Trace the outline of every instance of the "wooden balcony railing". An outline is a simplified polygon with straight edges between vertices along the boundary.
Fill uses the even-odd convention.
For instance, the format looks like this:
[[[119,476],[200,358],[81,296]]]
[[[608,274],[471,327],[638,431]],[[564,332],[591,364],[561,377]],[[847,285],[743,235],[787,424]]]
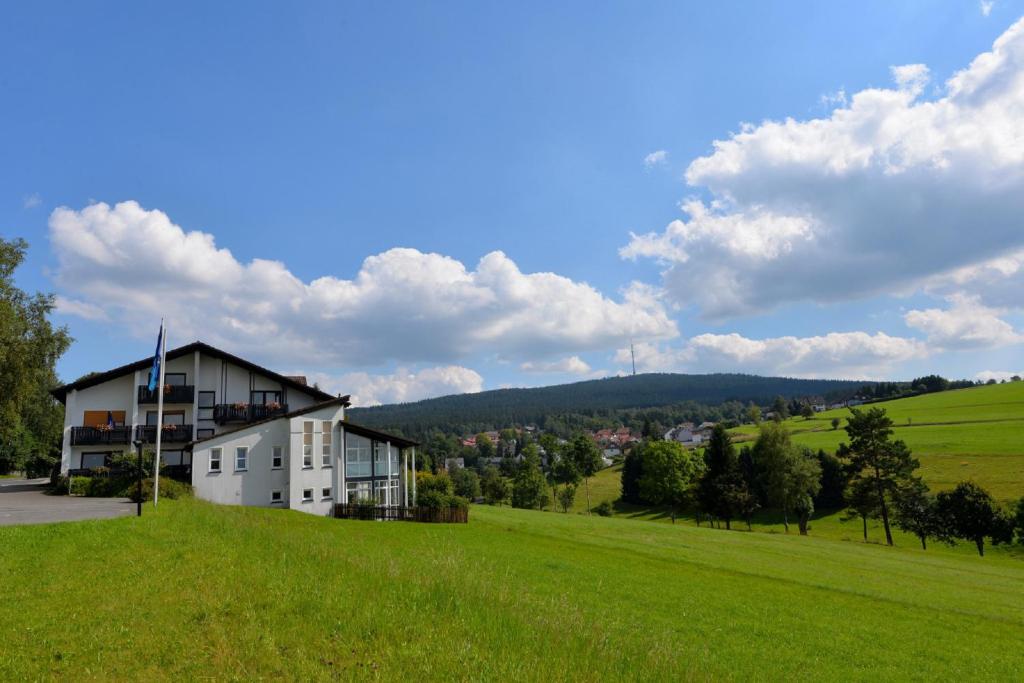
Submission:
[[[189,404],[193,403],[194,397],[194,385],[165,385],[163,392],[163,399],[165,404],[179,404],[184,403]],[[151,392],[146,385],[138,386],[138,402],[141,404],[154,404],[158,403],[159,391],[159,387]]]
[[[192,440],[193,427],[190,423],[181,425],[164,425],[161,436],[161,444],[180,443],[186,443]],[[135,439],[148,443],[155,443],[156,439],[156,426],[136,426]]]
[[[288,413],[288,406],[284,404],[219,404],[214,407],[214,421],[218,424],[225,424],[235,422],[251,422],[281,415]]]
[[[92,445],[120,445],[130,443],[132,431],[130,426],[100,427],[92,427],[83,426],[71,428],[71,446]]]

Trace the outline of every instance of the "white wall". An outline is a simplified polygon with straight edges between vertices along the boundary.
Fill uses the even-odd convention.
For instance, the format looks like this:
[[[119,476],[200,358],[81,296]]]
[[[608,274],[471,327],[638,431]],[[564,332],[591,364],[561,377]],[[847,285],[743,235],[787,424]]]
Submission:
[[[289,419],[290,445],[292,455],[290,471],[291,477],[289,488],[290,508],[321,515],[330,515],[335,502],[341,500],[339,496],[340,486],[339,481],[340,475],[341,431],[339,423],[344,417],[343,406],[335,405],[294,417]],[[303,466],[303,445],[304,423],[308,421],[313,421],[313,450],[312,467],[307,468]],[[323,466],[322,459],[323,433],[322,422],[330,420],[332,425],[331,454],[330,466]],[[304,501],[303,490],[313,488],[313,501]],[[322,496],[323,488],[331,488],[330,497]]]
[[[214,503],[271,507],[271,490],[282,490],[282,503],[273,506],[287,507],[289,503],[289,440],[287,420],[279,419],[233,433],[215,437],[197,444],[193,452],[193,485],[196,496]],[[235,471],[235,449],[240,446],[248,447],[248,468],[244,471]],[[221,469],[219,473],[209,471],[210,449],[220,447],[222,454]],[[272,453],[274,445],[283,447],[284,462],[281,469],[272,469]]]

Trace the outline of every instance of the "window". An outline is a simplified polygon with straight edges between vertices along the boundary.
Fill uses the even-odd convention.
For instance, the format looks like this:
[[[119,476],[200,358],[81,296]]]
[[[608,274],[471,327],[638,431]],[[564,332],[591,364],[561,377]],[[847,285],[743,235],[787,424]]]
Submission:
[[[209,471],[218,473],[221,472],[222,450],[221,448],[210,448]]]
[[[390,450],[390,470],[391,474],[397,473],[399,469],[398,456],[398,448],[394,447],[389,447],[388,444],[381,442],[375,442],[375,455],[374,462],[375,472],[378,476],[387,474],[389,465],[388,462],[389,458],[388,455]]]
[[[282,498],[282,491],[278,490],[271,490],[271,503],[273,504],[282,503],[283,499]]]
[[[190,465],[190,456],[182,450],[162,450],[161,455],[161,460],[163,465],[167,466]]]
[[[81,469],[90,469],[98,467],[106,466],[110,454],[106,452],[93,452],[89,453],[83,453],[81,459]]]
[[[108,425],[111,417],[114,423],[114,426],[121,427],[125,425],[126,410],[85,410],[83,416],[83,426],[104,428]]]
[[[332,497],[332,489],[329,487],[323,487],[322,490],[322,499],[327,500]]]
[[[165,372],[164,379],[164,384],[172,386],[186,386],[186,373],[171,373]]]
[[[303,502],[313,502],[313,491],[312,487],[307,489],[303,489]]]
[[[248,447],[242,446],[236,447],[235,462],[235,471],[243,471],[247,470],[248,454]]]
[[[272,469],[281,469],[283,465],[283,448],[280,446],[274,446],[272,449]]]
[[[197,439],[202,439],[214,436],[215,430],[211,428],[204,428],[202,429],[197,429]]]
[[[332,422],[328,421],[324,421],[322,424],[322,467],[331,467],[332,463],[331,457],[332,453]]]
[[[254,405],[265,405],[276,404],[280,405],[281,401],[281,391],[250,391],[250,403]]]
[[[346,477],[356,477],[371,476],[371,463],[370,440],[354,435],[349,435],[347,439],[346,450]]]
[[[313,421],[303,421],[303,468],[312,468],[313,464]]]
[[[215,391],[200,391],[198,395],[198,405],[197,420],[201,421],[206,420],[213,420],[214,416],[215,396]]]
[[[347,482],[346,488],[347,492],[347,501],[351,503],[361,500],[370,500],[370,482],[366,481],[362,481],[360,482]]]

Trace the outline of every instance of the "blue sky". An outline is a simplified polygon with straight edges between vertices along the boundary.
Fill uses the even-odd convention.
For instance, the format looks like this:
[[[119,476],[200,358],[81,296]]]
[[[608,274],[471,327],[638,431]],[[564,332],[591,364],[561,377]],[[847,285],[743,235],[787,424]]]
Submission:
[[[149,354],[160,315],[170,318],[172,343],[200,338],[283,370],[304,372],[367,403],[510,385],[538,385],[622,372],[631,336],[644,370],[906,378],[932,371],[963,378],[1020,371],[1024,321],[1016,286],[1024,280],[1024,232],[1017,195],[1024,196],[1020,117],[1024,2],[931,3],[567,3],[265,4],[214,8],[205,3],[35,3],[7,10],[0,33],[0,234],[32,243],[19,284],[60,294],[58,315],[78,341],[58,366],[64,380]],[[999,69],[970,69],[973,59],[990,52]]]

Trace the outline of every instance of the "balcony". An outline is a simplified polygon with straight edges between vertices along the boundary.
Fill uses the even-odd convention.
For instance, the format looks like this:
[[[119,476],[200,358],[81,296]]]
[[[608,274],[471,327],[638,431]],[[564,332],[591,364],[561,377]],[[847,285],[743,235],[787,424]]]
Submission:
[[[232,423],[246,423],[279,416],[288,412],[288,406],[284,404],[251,404],[238,403],[234,404],[217,404],[214,408],[214,422],[220,425]]]
[[[172,444],[187,443],[192,440],[193,427],[190,423],[181,425],[164,425],[162,430],[161,439],[161,444]],[[150,426],[136,426],[135,438],[145,443],[155,443],[156,439],[156,426],[148,425]]]
[[[163,398],[165,404],[192,404],[194,399],[194,385],[165,385],[164,389]],[[158,389],[150,391],[146,385],[138,386],[138,404],[154,404],[158,403],[159,393]]]
[[[122,426],[112,427],[71,427],[71,446],[101,445],[124,445],[131,442],[131,427]]]

